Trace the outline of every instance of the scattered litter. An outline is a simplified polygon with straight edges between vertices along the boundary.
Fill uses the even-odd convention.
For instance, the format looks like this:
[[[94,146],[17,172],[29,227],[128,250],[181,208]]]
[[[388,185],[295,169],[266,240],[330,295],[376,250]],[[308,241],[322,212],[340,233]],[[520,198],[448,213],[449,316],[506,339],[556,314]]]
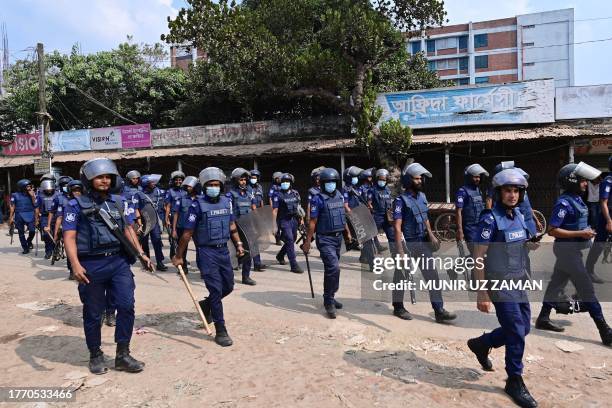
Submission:
[[[561,350],[569,353],[578,351],[584,349],[584,347],[566,340],[561,340],[556,342],[555,341],[555,346]]]
[[[276,344],[283,344],[290,338],[288,337],[281,337],[280,339],[276,340]]]
[[[404,376],[400,376],[399,379],[400,380],[405,383],[410,384],[418,384],[419,382],[413,377]]]
[[[75,371],[70,371],[72,372],[68,372],[64,377],[65,380],[77,380],[82,379],[88,376],[89,375],[85,372]]]
[[[143,327],[140,327],[134,330],[135,334],[139,335],[143,335],[150,332],[145,328]]]
[[[346,340],[344,344],[348,346],[357,346],[362,344],[366,342],[367,340],[365,336],[360,334],[352,337],[347,340]]]
[[[50,325],[52,326],[47,326],[41,327],[37,329],[38,331],[47,332],[54,332],[60,329],[56,326]]]
[[[334,377],[339,377],[344,376],[344,373],[340,370],[334,370],[331,375]]]
[[[93,387],[101,385],[109,381],[108,377],[95,376],[97,377],[87,378],[83,385],[85,387]]]
[[[25,303],[16,305],[17,307],[29,310],[36,311],[42,311],[54,308],[59,305],[66,304],[62,299],[49,299],[46,301],[38,301]]]
[[[530,363],[541,361],[545,359],[541,356],[535,355],[527,355],[526,360],[529,364]]]

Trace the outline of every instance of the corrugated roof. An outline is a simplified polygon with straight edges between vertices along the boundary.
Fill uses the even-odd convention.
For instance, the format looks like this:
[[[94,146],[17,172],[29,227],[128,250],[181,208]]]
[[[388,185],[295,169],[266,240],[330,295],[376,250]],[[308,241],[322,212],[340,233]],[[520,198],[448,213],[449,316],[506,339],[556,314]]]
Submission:
[[[485,129],[467,129],[459,131],[449,132],[419,132],[415,131],[413,137],[413,144],[443,144],[448,143],[471,142],[514,140],[523,140],[547,138],[574,138],[594,134],[591,130],[587,131],[570,126],[565,126],[551,125],[551,126],[527,128]]]

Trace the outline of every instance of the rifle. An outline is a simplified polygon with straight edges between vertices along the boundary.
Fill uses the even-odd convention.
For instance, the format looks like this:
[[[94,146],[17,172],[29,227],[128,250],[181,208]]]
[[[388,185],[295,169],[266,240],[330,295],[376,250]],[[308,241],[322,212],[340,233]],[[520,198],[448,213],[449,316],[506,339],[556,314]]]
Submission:
[[[313,299],[315,298],[312,280],[311,271],[308,254],[304,253],[305,258],[306,262],[307,269],[309,281],[310,286],[311,296]],[[303,250],[303,244],[299,247]]]
[[[169,225],[165,227],[167,234],[168,232],[170,246],[171,248],[171,253],[176,254],[178,245],[177,241],[176,241],[172,235],[172,231]]]
[[[15,231],[15,227],[14,222],[12,222],[9,227],[10,242],[11,246],[13,243]]]

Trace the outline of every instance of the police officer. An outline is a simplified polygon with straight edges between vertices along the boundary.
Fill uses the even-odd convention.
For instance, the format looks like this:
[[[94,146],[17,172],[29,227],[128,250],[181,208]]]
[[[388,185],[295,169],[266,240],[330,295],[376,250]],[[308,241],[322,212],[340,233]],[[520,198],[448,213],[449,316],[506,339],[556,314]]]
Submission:
[[[56,244],[59,240],[63,240],[62,227],[64,214],[64,210],[67,206],[69,201],[72,197],[71,192],[68,187],[69,183],[73,181],[72,177],[63,175],[58,178],[57,194],[55,196],[53,208],[56,212],[50,211],[51,218],[55,220],[55,224],[50,227],[54,230],[53,235]],[[66,262],[69,273],[69,280],[74,280],[71,263],[69,258],[66,258]]]
[[[173,238],[176,240],[177,244],[184,231],[184,228],[190,206],[197,200],[197,196],[201,193],[201,189],[197,178],[193,176],[188,176],[183,180],[182,187],[187,193],[175,201],[173,210],[172,231]],[[186,247],[183,258],[184,272],[188,274],[188,267],[186,258],[187,249]]]
[[[261,172],[256,169],[250,170],[250,174],[248,189],[249,193],[253,196],[255,200],[255,204],[256,208],[264,207],[264,199],[263,188],[260,183],[261,176]],[[256,271],[264,271],[268,266],[262,263],[260,254],[257,254],[253,259],[253,269]]]
[[[256,208],[256,201],[254,197],[247,188],[247,181],[250,177],[251,173],[244,168],[238,167],[232,171],[231,176],[232,182],[232,186],[227,196],[232,200],[232,206],[234,218],[236,220],[252,211]],[[250,278],[251,264],[251,259],[242,259],[242,283],[247,285],[256,286],[256,281]]]
[[[370,168],[362,171],[359,175],[359,180],[360,184],[359,187],[359,191],[365,204],[367,205],[369,192],[373,186],[372,179],[373,181],[374,168]],[[388,248],[380,244],[378,237],[376,236],[373,240],[377,251],[380,253],[388,249]]]
[[[416,258],[422,258],[421,272],[426,281],[439,279],[437,269],[426,260],[433,258],[433,248],[439,248],[439,242],[432,232],[428,217],[428,203],[425,195],[422,190],[424,186],[424,176],[431,177],[431,173],[420,164],[415,162],[406,167],[402,173],[401,180],[405,191],[395,199],[393,212],[395,245],[400,256],[404,256],[404,248],[402,242],[402,235],[408,252],[408,256]],[[429,294],[435,317],[436,322],[443,323],[455,319],[456,315],[445,310],[443,303],[441,291],[437,290],[430,290]],[[393,301],[394,315],[404,320],[410,320],[413,318],[403,305],[404,295],[404,290],[393,291]],[[402,274],[396,271],[393,281],[397,283]]]
[[[395,243],[394,230],[389,219],[388,212],[392,209],[393,199],[387,184],[388,184],[389,172],[385,169],[378,169],[375,174],[375,182],[367,192],[367,201],[378,229],[384,232],[388,241],[392,256],[396,254]],[[380,251],[387,250],[379,245],[378,250]]]
[[[320,172],[326,167],[320,166],[311,171],[310,177],[311,179],[311,186],[308,190],[306,215],[307,213],[308,217],[310,213],[310,202],[314,196],[321,192],[320,183]]]
[[[181,171],[178,170],[171,173],[169,187],[166,192],[164,200],[165,220],[164,226],[169,234],[170,248],[170,258],[174,257],[175,253],[174,254],[175,247],[173,244],[174,237],[173,239],[171,232],[173,214],[173,208],[176,200],[185,195],[186,191],[182,188],[182,184],[185,178],[185,174]]]
[[[475,163],[466,167],[464,171],[464,184],[457,192],[455,201],[457,225],[458,226],[456,238],[457,242],[465,241],[471,255],[473,251],[473,244],[478,228],[478,223],[480,218],[480,214],[485,208],[485,204],[480,187],[483,176],[487,176],[490,174],[479,164]]]
[[[57,194],[55,187],[55,182],[48,179],[46,179],[41,182],[37,197],[37,205],[39,209],[40,217],[39,227],[43,241],[45,245],[45,254],[44,258],[48,259],[52,256],[55,244],[52,235],[51,227],[55,221],[52,214],[56,212],[55,205],[55,196]]]
[[[360,191],[359,190],[359,176],[364,170],[356,166],[351,166],[344,170],[343,176],[344,186],[342,191],[345,201],[349,210],[358,206],[363,203],[367,203],[363,199]]]
[[[594,269],[598,259],[605,247],[605,243],[609,241],[612,236],[612,201],[611,197],[612,187],[612,154],[608,160],[608,168],[610,172],[599,185],[599,194],[600,216],[597,222],[596,231],[596,235],[592,246],[589,252],[586,262],[586,268],[591,280],[595,283],[604,283],[603,279],[596,274]]]
[[[131,207],[134,211],[135,223],[134,227],[139,231],[141,230],[142,224],[139,205],[141,197],[142,188],[140,184],[141,174],[138,170],[131,170],[126,173],[125,179],[128,181],[126,182],[121,193],[121,194],[128,203],[131,203]]]
[[[285,264],[284,256],[287,255],[290,263],[291,272],[298,273],[303,273],[303,271],[297,262],[294,244],[297,233],[298,226],[303,220],[298,221],[298,209],[300,205],[300,196],[298,192],[292,188],[294,181],[294,176],[288,173],[283,173],[280,179],[281,180],[280,189],[274,196],[272,202],[273,211],[283,244],[281,249],[275,257],[281,266]]]
[[[199,302],[207,320],[213,320],[215,327],[215,342],[221,346],[231,346],[233,343],[226,329],[223,311],[222,299],[233,291],[234,280],[229,251],[227,245],[230,236],[236,248],[237,256],[244,257],[244,250],[235,225],[232,210],[231,199],[221,192],[226,180],[225,174],[217,167],[207,167],[199,173],[199,180],[204,192],[190,207],[182,236],[180,238],[176,256],[172,260],[175,266],[182,265],[184,252],[190,239],[194,237],[198,253],[197,264],[202,277],[209,292],[209,297]]]
[[[165,216],[163,204],[165,196],[163,192],[157,185],[162,176],[155,174],[151,175],[146,175],[141,178],[141,185],[143,189],[139,203],[140,209],[147,202],[151,203],[157,212],[159,221]],[[152,229],[150,233],[141,238],[141,244],[145,253],[149,256],[149,246],[148,242],[150,238],[154,250],[156,261],[156,269],[159,271],[167,271],[168,268],[163,264],[164,257],[162,248],[161,229],[160,222]]]
[[[339,263],[342,240],[342,235],[346,225],[344,202],[343,194],[339,190],[341,179],[339,174],[334,168],[324,168],[319,175],[322,186],[322,190],[311,199],[310,214],[307,235],[302,248],[305,254],[309,253],[311,240],[316,229],[316,244],[324,265],[324,291],[323,295],[324,305],[327,315],[331,319],[336,319],[336,309],[342,309],[342,304],[334,299],[339,287],[340,271]]]
[[[125,206],[121,196],[109,193],[115,188],[119,174],[115,165],[110,159],[98,158],[85,162],[80,171],[82,181],[87,187],[88,193],[71,199],[64,210],[63,231],[66,253],[72,264],[74,275],[79,284],[79,293],[83,306],[83,319],[86,342],[90,353],[89,370],[96,375],[108,372],[101,346],[101,321],[106,305],[105,292],[109,289],[117,310],[117,324],[115,330],[115,341],[117,345],[114,368],[121,371],[138,372],[143,370],[144,364],[131,356],[129,346],[133,330],[134,318],[134,294],[135,284],[126,250],[118,239],[97,215],[97,211],[105,210],[117,223],[128,241],[142,254],[142,250],[132,231],[133,219],[125,214]],[[143,261],[150,268],[150,260],[143,255]]]
[[[11,194],[10,203],[9,225],[14,225],[17,229],[23,254],[28,254],[32,246],[32,242],[36,234],[35,225],[38,220],[38,211],[36,195],[30,180],[26,179],[22,179],[17,182],[18,191]],[[27,225],[28,231],[28,237],[25,236],[25,229]]]
[[[523,198],[528,184],[526,178],[516,169],[506,169],[496,174],[492,179],[494,204],[492,209],[483,211],[480,217],[478,233],[474,250],[474,259],[485,259],[484,270],[480,262],[475,263],[474,275],[477,280],[500,280],[521,281],[527,279],[527,256],[526,243],[531,236],[518,205]],[[515,289],[495,291],[477,291],[477,309],[488,314],[493,303],[500,327],[479,337],[470,339],[467,344],[485,371],[493,371],[492,364],[488,356],[491,348],[497,348],[505,345],[505,366],[508,377],[506,382],[505,391],[520,407],[536,407],[537,403],[530,394],[522,379],[523,365],[522,361],[525,345],[525,338],[530,330],[530,306],[526,291]]]
[[[602,342],[606,345],[612,345],[612,330],[607,324],[604,318],[601,306],[597,299],[592,282],[587,272],[583,261],[582,250],[588,248],[591,238],[595,237],[595,233],[588,225],[588,208],[580,196],[587,190],[587,180],[592,180],[600,176],[601,172],[585,163],[581,162],[566,165],[559,171],[558,180],[563,193],[558,199],[553,209],[548,234],[556,238],[552,249],[556,259],[553,272],[546,290],[542,309],[536,321],[536,328],[545,330],[560,331],[564,329],[550,321],[550,311],[558,305],[558,301],[567,283],[571,281],[577,292],[581,311],[588,311],[599,331]]]
[[[284,173],[277,171],[272,174],[272,183],[270,186],[268,193],[269,202],[270,206],[273,206],[273,201],[274,197],[280,190],[281,177]],[[279,228],[275,234],[275,245],[282,245],[280,237],[281,232]]]

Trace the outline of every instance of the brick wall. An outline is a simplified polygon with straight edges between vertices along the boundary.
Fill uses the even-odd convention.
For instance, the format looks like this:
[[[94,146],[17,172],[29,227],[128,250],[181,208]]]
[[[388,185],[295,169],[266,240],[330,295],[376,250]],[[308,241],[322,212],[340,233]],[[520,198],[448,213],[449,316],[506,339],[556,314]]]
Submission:
[[[517,69],[517,55],[516,51],[511,53],[497,54],[493,54],[488,56],[488,68],[480,68],[476,69],[476,72],[482,72],[502,70],[511,69]]]
[[[477,51],[481,51],[495,49],[516,47],[517,41],[517,35],[516,31],[507,31],[503,32],[493,33],[488,33],[488,43],[487,47],[481,47],[474,49]]]
[[[510,74],[508,75],[495,75],[489,76],[489,83],[504,83],[516,81],[518,80],[518,75],[516,74]]]
[[[500,19],[473,23],[473,29],[475,30],[482,29],[499,27],[511,25],[516,25],[516,20],[515,16],[510,18]]]

